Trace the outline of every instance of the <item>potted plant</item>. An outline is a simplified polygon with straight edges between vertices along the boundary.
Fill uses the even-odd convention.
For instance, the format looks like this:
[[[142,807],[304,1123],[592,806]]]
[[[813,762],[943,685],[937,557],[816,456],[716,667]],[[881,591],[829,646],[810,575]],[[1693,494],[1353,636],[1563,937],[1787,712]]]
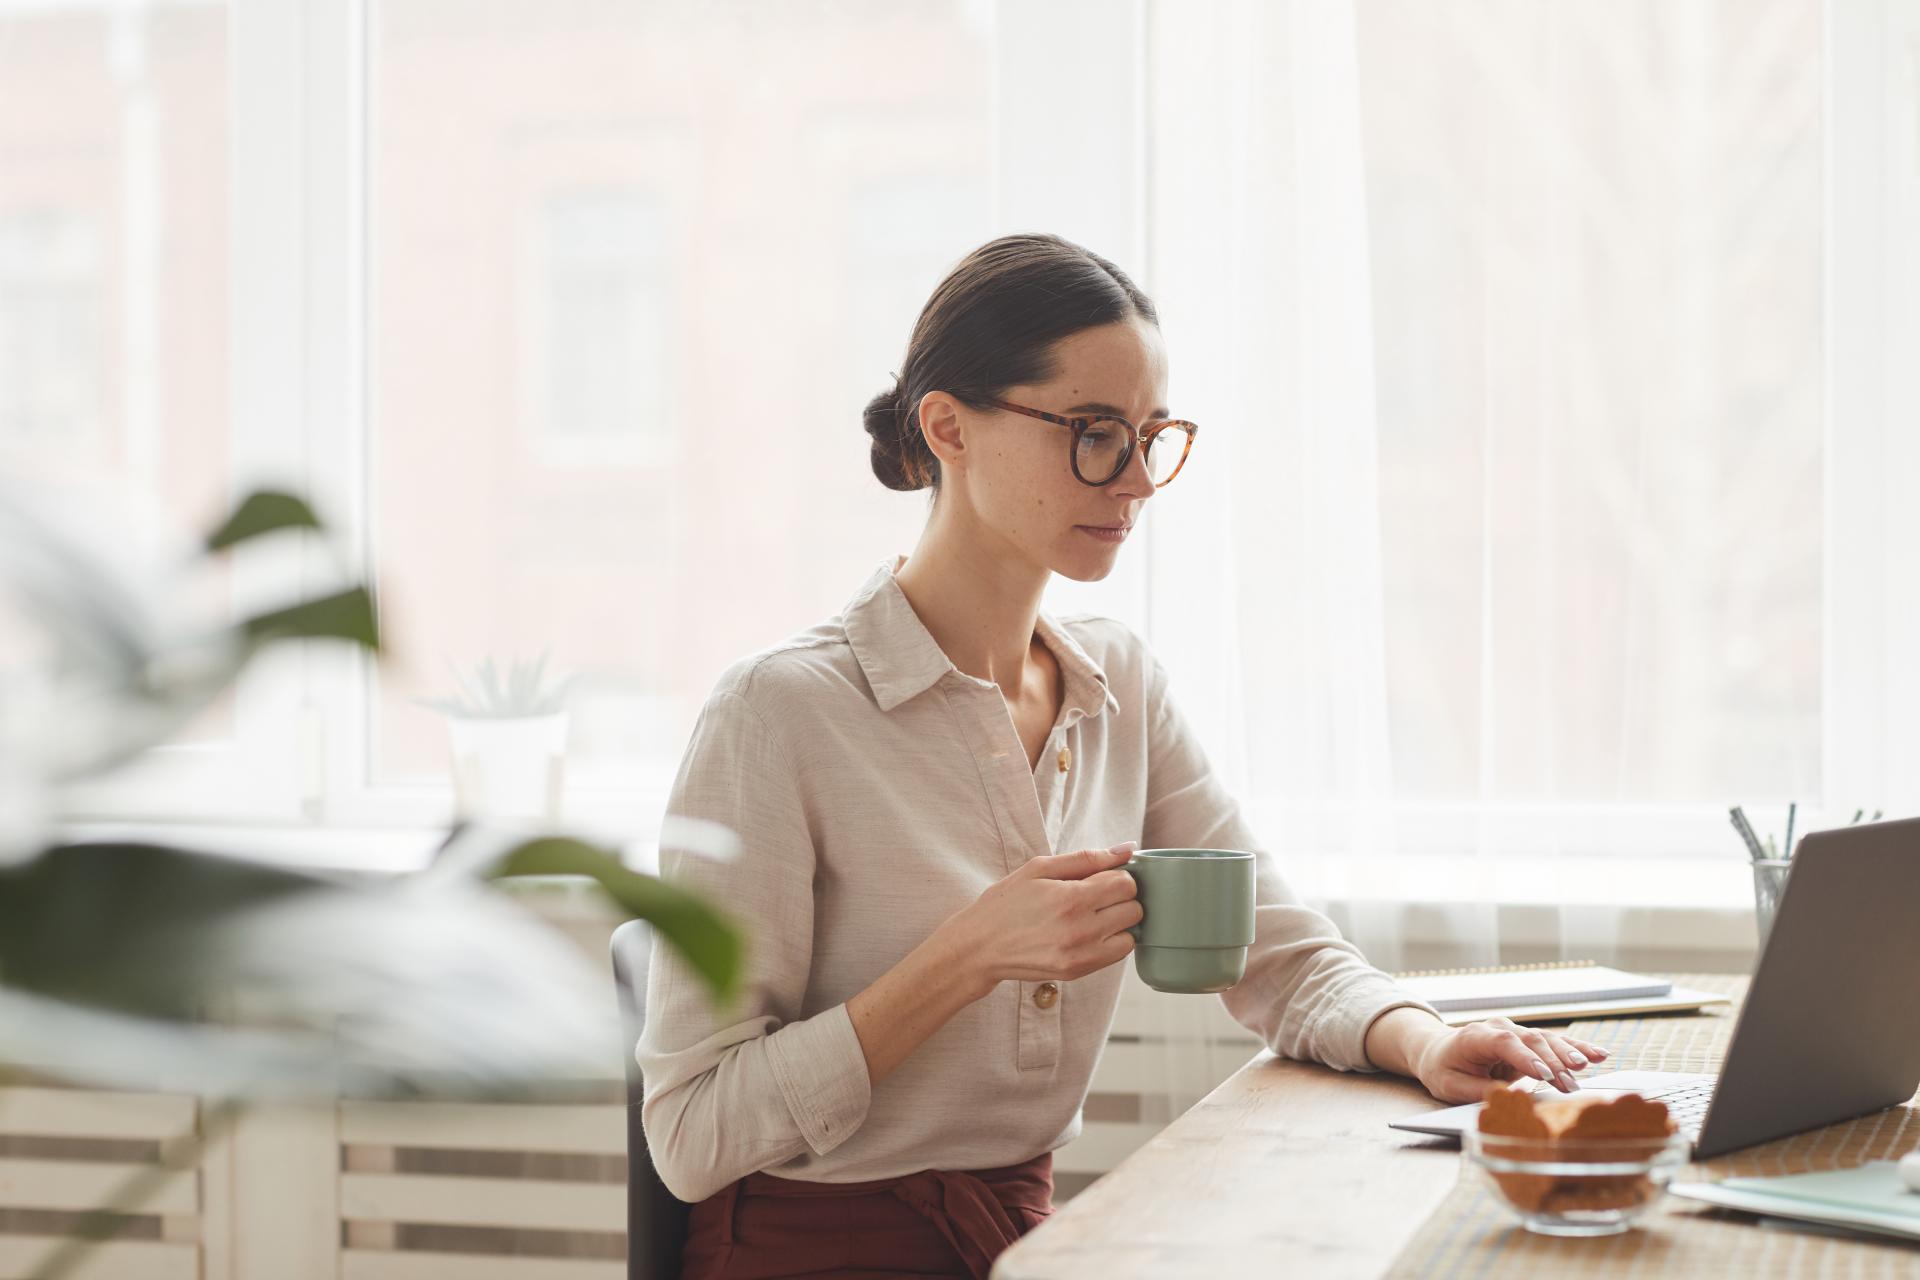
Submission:
[[[235,622],[185,613],[212,558],[243,542],[321,528],[302,500],[276,491],[253,494],[170,575],[143,579],[125,571],[83,529],[0,482],[0,632],[10,640],[0,672],[0,923],[0,1079],[10,1072],[86,1086],[199,1094],[206,1102],[199,1143],[216,1136],[248,1101],[366,1097],[527,1098],[549,1082],[595,1074],[620,1050],[607,978],[574,947],[486,883],[508,876],[591,876],[627,914],[648,919],[724,1005],[739,986],[743,942],[731,922],[695,895],[624,865],[617,852],[560,834],[533,834],[479,821],[457,827],[428,871],[389,878],[347,878],[258,859],[130,840],[70,841],[54,821],[64,784],[111,771],[176,732],[225,689],[261,649],[293,638],[380,647],[372,596],[354,584]],[[45,1279],[71,1274],[91,1238],[109,1235],[165,1181],[157,1164],[132,1174],[97,1213],[30,1271]],[[681,821],[662,830],[661,844],[725,857],[738,843],[724,829]]]
[[[442,712],[447,718],[456,820],[488,818],[506,822],[559,821],[562,817],[565,755],[568,720],[565,701],[573,676],[549,688],[545,682],[546,653],[534,663],[512,662],[503,680],[490,656],[467,677],[449,664],[457,694],[422,698],[415,702]]]

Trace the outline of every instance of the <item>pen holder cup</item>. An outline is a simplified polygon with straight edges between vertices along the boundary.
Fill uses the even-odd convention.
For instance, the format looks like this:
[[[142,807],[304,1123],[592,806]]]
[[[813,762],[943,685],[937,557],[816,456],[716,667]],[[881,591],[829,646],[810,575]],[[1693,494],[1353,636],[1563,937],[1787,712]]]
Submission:
[[[1774,915],[1791,866],[1790,860],[1782,859],[1752,860],[1757,930],[1760,951],[1764,952]]]

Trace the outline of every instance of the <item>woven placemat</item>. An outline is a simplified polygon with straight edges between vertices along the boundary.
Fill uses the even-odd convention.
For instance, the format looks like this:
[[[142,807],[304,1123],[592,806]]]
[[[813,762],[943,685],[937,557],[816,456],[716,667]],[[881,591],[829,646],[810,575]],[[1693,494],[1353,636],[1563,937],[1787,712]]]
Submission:
[[[1465,1175],[1400,1254],[1388,1275],[1393,1278],[1472,1276],[1478,1278],[1641,1274],[1718,1277],[1790,1274],[1910,1278],[1920,1272],[1920,1247],[1896,1241],[1838,1235],[1711,1207],[1669,1196],[1628,1233],[1597,1239],[1548,1238],[1524,1230],[1476,1178]],[[1912,1104],[1691,1165],[1679,1175],[1681,1180],[1716,1181],[1723,1177],[1780,1174],[1855,1166],[1868,1160],[1893,1158],[1920,1145],[1920,1108]],[[1569,1033],[1611,1049],[1608,1067],[1694,1072],[1718,1071],[1734,1024],[1735,1007],[1723,1006],[1696,1016],[1627,1018],[1571,1023]],[[1721,975],[1675,975],[1676,984],[1737,997],[1745,991],[1746,978]]]

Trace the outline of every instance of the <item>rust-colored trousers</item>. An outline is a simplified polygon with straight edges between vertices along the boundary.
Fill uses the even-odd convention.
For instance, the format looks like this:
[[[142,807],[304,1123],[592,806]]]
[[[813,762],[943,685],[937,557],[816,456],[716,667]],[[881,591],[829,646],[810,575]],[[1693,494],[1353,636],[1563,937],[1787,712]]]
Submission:
[[[897,1178],[851,1183],[803,1182],[756,1172],[692,1207],[683,1261],[683,1280],[773,1280],[777,1277],[808,1277],[812,1280],[880,1275],[944,1277],[985,1280],[997,1255],[1053,1212],[1051,1151],[1020,1164],[981,1171],[925,1171]]]

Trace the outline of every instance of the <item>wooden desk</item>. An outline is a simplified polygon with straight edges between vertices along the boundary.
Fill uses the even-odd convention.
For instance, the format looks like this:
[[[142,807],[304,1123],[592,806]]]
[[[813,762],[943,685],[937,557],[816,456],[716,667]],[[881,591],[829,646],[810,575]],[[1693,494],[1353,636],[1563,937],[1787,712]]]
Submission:
[[[1460,1157],[1452,1144],[1387,1129],[1387,1122],[1436,1106],[1422,1086],[1397,1075],[1347,1073],[1261,1054],[1002,1255],[992,1273],[994,1280],[1166,1280],[1170,1277],[1271,1277],[1279,1273],[1317,1277],[1380,1276],[1455,1184]]]
[[[1434,1106],[1420,1085],[1395,1076],[1353,1074],[1277,1059],[1263,1052],[1166,1129],[1000,1257],[993,1280],[1127,1280],[1132,1277],[1376,1277],[1386,1275],[1617,1275],[1636,1268],[1674,1275],[1837,1274],[1920,1275],[1920,1249],[1898,1243],[1815,1235],[1755,1225],[1755,1219],[1671,1197],[1634,1232],[1597,1240],[1560,1240],[1526,1234],[1478,1186],[1458,1185],[1462,1161],[1453,1143],[1388,1130],[1387,1121]],[[1847,1166],[1911,1149],[1920,1139],[1920,1110],[1910,1106],[1773,1142],[1688,1168],[1688,1179]],[[1574,1024],[1572,1033],[1613,1049],[1610,1069],[1717,1070],[1738,1004],[1694,1016],[1665,1016]],[[1722,975],[1675,975],[1683,985],[1742,997],[1747,979]]]

